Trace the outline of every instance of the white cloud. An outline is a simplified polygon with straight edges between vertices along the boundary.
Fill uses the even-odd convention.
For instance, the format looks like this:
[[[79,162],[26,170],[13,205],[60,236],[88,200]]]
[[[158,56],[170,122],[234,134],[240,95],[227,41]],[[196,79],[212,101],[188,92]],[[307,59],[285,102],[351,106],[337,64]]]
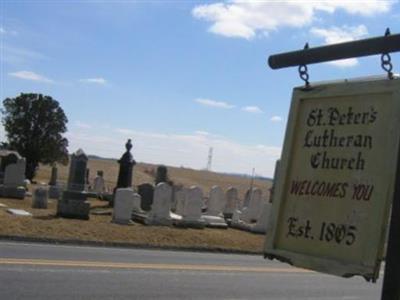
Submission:
[[[221,101],[217,101],[209,99],[199,98],[197,99],[194,100],[194,101],[202,105],[206,106],[219,108],[228,109],[234,108],[235,106],[225,102]]]
[[[362,38],[368,35],[368,31],[365,25],[360,25],[358,26],[348,26],[325,28],[317,28],[315,27],[311,28],[310,33],[317,37],[324,39],[324,44],[334,44],[339,43],[346,42]],[[347,59],[329,62],[331,64],[340,67],[352,67],[358,65],[358,60],[355,58]]]
[[[20,79],[33,81],[47,83],[54,83],[54,81],[53,80],[39,74],[35,73],[31,71],[16,71],[18,72],[9,73],[9,75]]]
[[[274,116],[270,118],[270,121],[273,122],[281,122],[283,120],[282,117],[278,116]]]
[[[337,10],[341,9],[350,14],[358,14],[364,16],[371,16],[380,13],[384,13],[389,11],[391,7],[396,1],[390,0],[354,0],[350,1],[346,0],[327,0],[323,1],[314,1],[315,8],[326,12],[333,13]]]
[[[366,16],[370,16],[379,13],[384,13],[390,10],[393,1],[387,0],[355,0],[351,1],[347,0],[304,1],[254,1],[232,0],[224,2],[218,2],[211,4],[205,4],[194,7],[192,13],[195,18],[202,19],[212,23],[209,29],[210,32],[228,37],[251,39],[259,35],[268,35],[268,32],[274,31],[281,27],[292,27],[299,28],[311,24],[315,20],[317,12],[323,12],[332,14],[338,10],[342,10],[349,14],[356,14]]]
[[[200,130],[198,130],[194,132],[196,133],[194,134],[206,136],[210,135],[210,133],[206,131]]]
[[[98,78],[91,78],[81,79],[80,82],[89,83],[104,85],[107,83],[107,80],[101,77],[96,77]]]
[[[92,125],[79,121],[75,121],[74,124],[77,127],[83,129],[89,129],[93,127]]]
[[[115,128],[115,132],[120,133],[118,134],[128,135],[126,136],[133,135],[135,132],[133,130],[121,128],[117,128],[116,130]]]
[[[2,27],[0,27],[0,34],[5,34],[6,32],[6,30]]]
[[[242,110],[250,113],[263,113],[263,111],[257,106],[246,106],[242,108]]]
[[[221,172],[244,173],[249,174],[254,166],[257,168],[256,173],[272,177],[276,159],[280,157],[281,147],[262,145],[248,145],[200,130],[192,134],[186,134],[147,132],[134,130],[127,128],[112,128],[109,130],[103,130],[101,135],[98,135],[77,129],[68,132],[67,137],[70,143],[70,152],[82,147],[86,153],[107,157],[119,158],[125,150],[124,146],[127,138],[131,138],[133,145],[132,153],[136,161],[175,166],[183,166],[198,169],[204,169],[207,164],[207,159],[209,148],[213,147],[214,151],[213,162],[213,170]]]

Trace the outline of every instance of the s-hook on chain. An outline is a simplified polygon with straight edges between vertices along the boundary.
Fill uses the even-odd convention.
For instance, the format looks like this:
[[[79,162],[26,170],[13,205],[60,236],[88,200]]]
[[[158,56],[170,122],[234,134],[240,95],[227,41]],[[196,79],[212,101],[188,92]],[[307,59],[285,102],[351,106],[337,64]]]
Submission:
[[[305,86],[308,87],[310,86],[309,79],[308,69],[306,65],[300,65],[298,68],[299,75],[301,79],[305,82]]]
[[[381,65],[382,69],[386,71],[389,79],[393,79],[394,77],[392,70],[393,70],[393,66],[391,61],[391,57],[389,53],[382,53],[381,58]],[[385,34],[385,36],[389,36],[391,34],[389,28],[387,28]]]
[[[307,65],[303,64],[301,65],[299,65],[298,70],[300,78],[305,82],[305,88],[308,89],[310,87],[309,78],[308,70]],[[304,47],[304,51],[305,50],[309,49],[309,45],[307,42]]]
[[[383,53],[381,56],[381,65],[384,71],[385,70],[387,72],[389,80],[394,78],[393,71],[392,73],[393,66],[391,60],[390,54],[386,53]]]

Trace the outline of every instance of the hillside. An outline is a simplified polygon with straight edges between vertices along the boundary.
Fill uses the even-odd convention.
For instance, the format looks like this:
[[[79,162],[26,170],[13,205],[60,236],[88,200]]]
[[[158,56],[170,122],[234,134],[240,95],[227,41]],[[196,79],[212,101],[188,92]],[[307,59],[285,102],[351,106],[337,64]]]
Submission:
[[[180,184],[186,187],[196,185],[202,188],[205,196],[213,185],[218,185],[225,190],[231,186],[236,187],[239,192],[239,197],[242,199],[246,191],[250,185],[250,179],[243,176],[224,174],[209,171],[184,168],[168,167],[168,177],[176,184]],[[114,188],[118,174],[119,166],[116,160],[108,159],[98,159],[90,158],[88,164],[90,171],[90,181],[92,182],[95,177],[98,170],[103,170],[106,184],[110,189]],[[155,178],[151,175],[155,173],[157,165],[142,163],[138,163],[134,168],[133,182],[134,186],[144,183],[153,183]],[[36,179],[37,181],[46,183],[50,180],[51,167],[40,165]],[[266,179],[254,179],[254,186],[260,188],[264,195],[269,196],[268,190],[271,186],[271,181]],[[58,171],[59,181],[66,182],[68,174],[68,166],[58,165]]]

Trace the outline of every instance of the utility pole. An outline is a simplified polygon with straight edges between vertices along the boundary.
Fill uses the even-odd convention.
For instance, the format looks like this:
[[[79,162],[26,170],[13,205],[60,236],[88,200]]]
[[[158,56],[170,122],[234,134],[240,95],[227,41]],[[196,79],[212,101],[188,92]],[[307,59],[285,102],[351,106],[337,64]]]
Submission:
[[[212,162],[213,154],[213,148],[211,147],[210,146],[208,156],[208,160],[206,169],[207,171],[211,171]]]

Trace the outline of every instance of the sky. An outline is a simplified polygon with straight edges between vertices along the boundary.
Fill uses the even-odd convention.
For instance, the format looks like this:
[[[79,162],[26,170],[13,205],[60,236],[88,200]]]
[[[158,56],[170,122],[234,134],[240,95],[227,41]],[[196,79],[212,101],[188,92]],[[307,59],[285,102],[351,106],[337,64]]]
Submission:
[[[40,93],[51,96],[60,103],[68,118],[67,133],[70,153],[82,148],[87,154],[116,158],[122,156],[126,139],[131,138],[133,142],[132,152],[136,161],[204,169],[207,165],[209,149],[213,148],[212,171],[251,174],[253,167],[257,175],[272,177],[276,160],[280,158],[293,87],[303,85],[296,68],[273,70],[267,66],[268,57],[273,54],[302,49],[307,41],[311,47],[384,35],[387,26],[394,33],[400,33],[400,1],[373,0],[279,1],[152,1],[0,0],[0,98],[15,97],[22,93]],[[311,82],[378,75],[383,75],[379,55],[365,58],[351,59],[308,66]],[[392,53],[394,71],[400,72],[400,54]],[[0,141],[5,139],[4,129],[0,125]]]

